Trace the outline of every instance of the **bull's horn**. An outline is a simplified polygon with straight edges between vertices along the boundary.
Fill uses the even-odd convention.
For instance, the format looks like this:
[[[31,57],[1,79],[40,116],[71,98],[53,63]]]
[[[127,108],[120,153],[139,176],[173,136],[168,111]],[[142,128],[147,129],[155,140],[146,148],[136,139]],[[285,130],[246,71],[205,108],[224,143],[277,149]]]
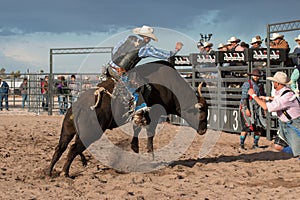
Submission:
[[[202,86],[204,82],[202,81],[198,86],[197,90],[199,94],[200,97],[202,97],[202,92],[201,94]]]

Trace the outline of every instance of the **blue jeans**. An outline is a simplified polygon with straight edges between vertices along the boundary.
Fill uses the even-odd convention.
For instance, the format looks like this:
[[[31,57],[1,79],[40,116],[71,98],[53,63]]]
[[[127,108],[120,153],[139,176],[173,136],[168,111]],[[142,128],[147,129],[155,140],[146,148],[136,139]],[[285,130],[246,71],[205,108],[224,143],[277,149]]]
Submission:
[[[58,98],[59,107],[59,111],[60,115],[64,115],[65,114],[68,107],[68,101],[66,96],[64,95],[59,95]]]
[[[281,122],[279,119],[279,126],[280,130],[279,133],[281,137],[285,140],[292,149],[294,157],[295,156],[300,156],[300,118],[296,118],[298,119],[294,119],[289,122]]]
[[[5,100],[5,104],[7,111],[9,109],[8,104],[8,94],[2,93],[0,93],[0,110],[4,109],[3,108],[3,99]]]
[[[78,97],[74,95],[75,96],[70,96],[69,100],[70,100],[68,108],[70,108],[73,104],[73,103],[77,101]]]
[[[42,97],[42,104],[43,110],[46,110],[47,112],[48,108],[49,98],[48,94],[43,94]]]
[[[25,106],[25,102],[27,102],[27,94],[22,94],[22,108],[26,107]]]

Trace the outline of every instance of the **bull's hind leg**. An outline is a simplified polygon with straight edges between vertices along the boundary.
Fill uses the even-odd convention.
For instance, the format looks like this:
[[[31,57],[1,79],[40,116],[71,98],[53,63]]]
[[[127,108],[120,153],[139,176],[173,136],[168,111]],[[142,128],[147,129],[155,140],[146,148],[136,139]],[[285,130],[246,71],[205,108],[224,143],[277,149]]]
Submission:
[[[61,156],[68,146],[68,145],[75,135],[76,133],[76,131],[72,121],[69,119],[70,115],[66,114],[65,119],[64,119],[61,131],[61,134],[58,145],[56,146],[54,154],[51,161],[50,166],[48,170],[48,175],[51,176],[52,174],[53,168],[56,163],[60,158]]]
[[[135,153],[139,153],[139,142],[138,137],[140,132],[142,128],[139,126],[135,126],[133,127],[134,133],[134,135],[131,142],[131,148]]]
[[[76,138],[75,143],[71,146],[67,156],[67,160],[64,165],[63,170],[64,176],[69,177],[69,173],[70,167],[73,161],[77,155],[80,155],[82,159],[82,153],[86,148],[77,135]]]

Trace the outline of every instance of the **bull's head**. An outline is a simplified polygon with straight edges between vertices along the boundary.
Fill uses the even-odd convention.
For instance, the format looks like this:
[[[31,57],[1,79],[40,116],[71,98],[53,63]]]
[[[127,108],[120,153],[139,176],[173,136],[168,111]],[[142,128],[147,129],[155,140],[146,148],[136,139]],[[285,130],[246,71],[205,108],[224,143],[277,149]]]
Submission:
[[[195,104],[195,108],[199,110],[199,122],[197,130],[198,134],[202,135],[206,133],[207,129],[207,123],[208,107],[207,103],[205,99],[202,95],[201,91],[203,83],[202,81],[197,88],[198,94],[198,103]]]

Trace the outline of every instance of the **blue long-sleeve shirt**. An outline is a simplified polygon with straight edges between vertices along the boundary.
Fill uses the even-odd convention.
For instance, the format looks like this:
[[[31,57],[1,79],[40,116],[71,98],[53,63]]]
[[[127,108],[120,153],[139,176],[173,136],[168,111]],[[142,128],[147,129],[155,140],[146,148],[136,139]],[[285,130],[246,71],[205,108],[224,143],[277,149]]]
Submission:
[[[147,44],[139,50],[138,56],[141,58],[152,57],[162,59],[166,59],[170,57],[175,55],[178,52],[176,51],[169,51],[158,49],[153,46],[149,44]]]

